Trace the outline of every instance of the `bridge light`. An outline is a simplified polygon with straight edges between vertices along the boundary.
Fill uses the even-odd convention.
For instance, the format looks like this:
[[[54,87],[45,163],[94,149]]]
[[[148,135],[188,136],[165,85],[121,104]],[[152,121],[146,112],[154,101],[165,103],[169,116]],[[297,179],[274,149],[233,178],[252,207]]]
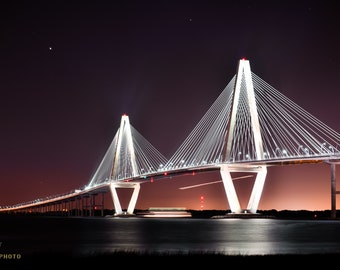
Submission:
[[[164,172],[164,174],[166,177],[168,173],[166,172]]]

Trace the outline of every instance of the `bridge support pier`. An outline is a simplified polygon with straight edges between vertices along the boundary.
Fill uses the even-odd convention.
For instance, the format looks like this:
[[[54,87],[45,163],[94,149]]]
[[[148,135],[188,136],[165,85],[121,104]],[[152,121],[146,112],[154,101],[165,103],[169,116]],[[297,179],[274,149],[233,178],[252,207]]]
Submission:
[[[242,210],[234,185],[231,175],[232,172],[246,172],[257,173],[257,174],[250,197],[247,207],[248,208],[244,211],[255,214],[257,211],[259,203],[262,193],[267,173],[267,166],[240,165],[236,166],[227,164],[222,164],[220,168],[220,172],[228,201],[230,208],[232,213],[240,214],[245,210]]]
[[[132,215],[134,212],[135,207],[139,193],[140,189],[140,183],[119,182],[114,182],[110,184],[110,188],[114,206],[115,208],[115,215],[122,215],[124,214],[122,210],[121,204],[118,196],[117,189],[118,188],[132,188],[134,189],[128,206],[126,214]]]
[[[332,219],[336,219],[337,210],[336,209],[336,195],[339,194],[340,194],[340,191],[337,191],[336,184],[336,165],[339,164],[340,164],[340,161],[338,160],[329,160],[325,162],[330,165],[331,171],[331,217]]]
[[[330,166],[331,166],[331,218],[336,218],[336,166],[333,162]]]

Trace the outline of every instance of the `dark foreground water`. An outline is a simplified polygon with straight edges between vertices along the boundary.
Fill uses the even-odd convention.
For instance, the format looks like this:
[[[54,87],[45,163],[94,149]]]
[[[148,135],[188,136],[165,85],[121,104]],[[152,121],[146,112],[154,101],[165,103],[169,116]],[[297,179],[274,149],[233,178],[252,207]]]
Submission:
[[[29,216],[0,216],[0,268],[2,263],[11,264],[45,260],[49,261],[49,267],[65,259],[76,258],[80,259],[84,262],[88,258],[107,258],[112,255],[110,261],[115,261],[114,257],[125,258],[125,254],[141,258],[154,256],[165,257],[178,256],[195,258],[212,257],[216,258],[247,257],[295,255],[308,256],[314,259],[321,255],[331,255],[340,257],[340,220],[302,220],[258,219],[205,219],[183,218],[141,218],[137,217],[121,218],[86,217],[51,217]]]

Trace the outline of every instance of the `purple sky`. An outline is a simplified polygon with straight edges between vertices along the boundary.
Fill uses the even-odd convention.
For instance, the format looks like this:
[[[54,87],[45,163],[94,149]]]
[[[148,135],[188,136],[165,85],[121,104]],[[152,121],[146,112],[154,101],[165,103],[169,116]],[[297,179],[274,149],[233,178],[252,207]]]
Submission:
[[[252,71],[289,98],[335,130],[340,131],[339,113],[340,57],[340,15],[335,1],[133,1],[5,1],[0,4],[0,85],[1,96],[0,117],[1,130],[0,137],[0,205],[8,205],[69,191],[87,184],[92,176],[117,130],[123,113],[128,114],[132,125],[163,154],[169,158],[195,126],[235,74],[239,59],[246,57],[250,62]],[[259,209],[330,209],[330,167],[324,164],[270,168]],[[199,182],[220,180],[218,174],[195,180],[180,177],[171,181],[143,185],[137,206],[141,208],[178,205],[190,208],[199,207],[199,197],[202,193],[206,197],[205,208],[229,209],[222,184],[184,191],[177,188]],[[242,193],[246,192],[246,180],[239,184]]]

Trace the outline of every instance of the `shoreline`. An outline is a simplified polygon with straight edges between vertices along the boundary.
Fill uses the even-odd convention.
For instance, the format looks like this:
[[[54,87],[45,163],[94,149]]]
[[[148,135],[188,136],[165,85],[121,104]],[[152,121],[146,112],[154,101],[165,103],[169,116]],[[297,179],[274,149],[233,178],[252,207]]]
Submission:
[[[96,214],[91,216],[86,214],[82,215],[74,215],[66,213],[53,212],[51,213],[41,213],[37,212],[31,213],[20,212],[0,213],[0,217],[28,216],[41,216],[75,218],[88,217],[99,218],[132,218],[136,217],[141,218],[159,217],[166,218],[186,218],[193,219],[197,218],[210,219],[241,218],[246,219],[257,218],[266,219],[264,218],[273,219],[308,220],[340,220],[340,210],[337,210],[335,219],[331,217],[331,210],[317,210],[313,211],[309,210],[258,210],[257,213],[231,213],[230,210],[191,210],[189,209],[184,212],[179,212],[171,213],[171,215],[155,215],[156,212],[151,212],[147,210],[137,210],[132,214],[115,215],[113,210],[106,210],[104,215]]]

